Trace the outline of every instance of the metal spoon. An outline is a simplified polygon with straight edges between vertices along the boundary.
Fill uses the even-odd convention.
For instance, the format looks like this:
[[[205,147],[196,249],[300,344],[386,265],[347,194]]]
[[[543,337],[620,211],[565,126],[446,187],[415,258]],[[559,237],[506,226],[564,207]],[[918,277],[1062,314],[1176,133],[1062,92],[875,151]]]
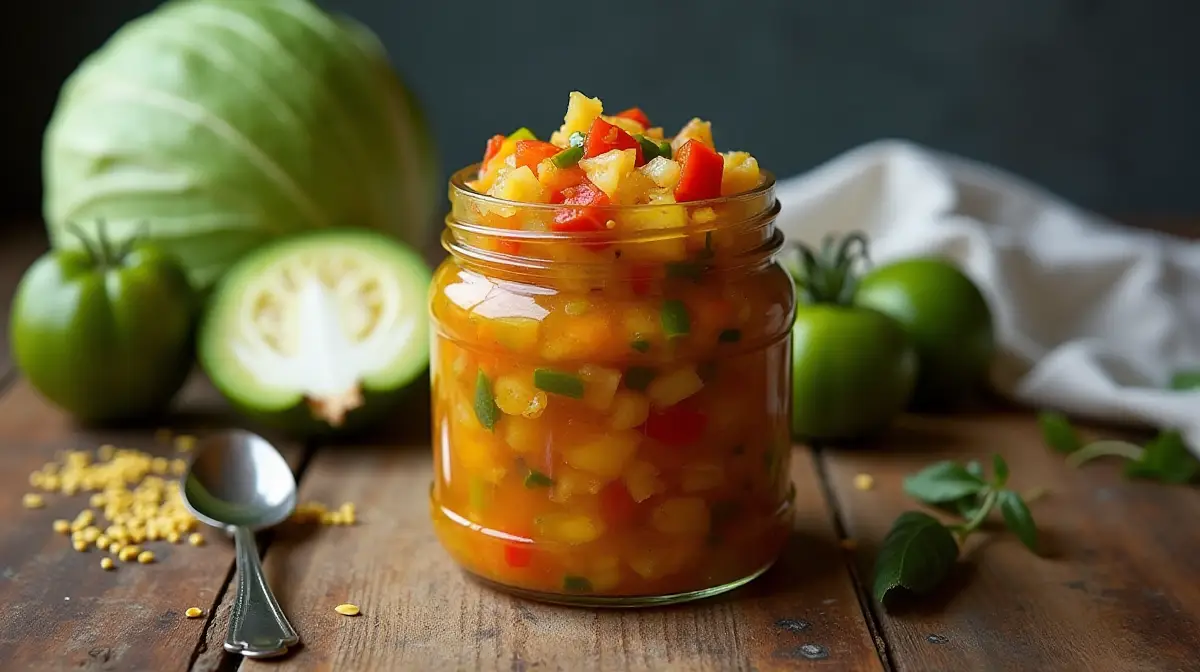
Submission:
[[[274,446],[260,436],[246,431],[236,430],[207,436],[197,444],[195,458],[183,480],[182,495],[185,504],[200,521],[231,533],[236,543],[237,592],[224,645],[225,650],[251,658],[263,658],[281,655],[301,640],[288,622],[265,580],[253,532],[281,523],[293,513],[296,503],[296,483],[290,467]]]

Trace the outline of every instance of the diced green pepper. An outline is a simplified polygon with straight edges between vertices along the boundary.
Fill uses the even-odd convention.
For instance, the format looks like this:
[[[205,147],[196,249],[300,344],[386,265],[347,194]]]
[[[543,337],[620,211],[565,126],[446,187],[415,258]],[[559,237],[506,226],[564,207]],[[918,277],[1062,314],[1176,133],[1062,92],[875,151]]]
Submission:
[[[556,167],[565,169],[575,166],[583,158],[584,152],[583,147],[573,146],[564,149],[551,157],[551,160]]]
[[[658,156],[661,156],[666,159],[672,159],[672,150],[671,143],[666,140],[658,141]]]
[[[483,427],[489,430],[493,430],[499,415],[499,409],[496,405],[491,383],[484,371],[480,369],[477,375],[474,403],[474,410],[477,419]]]
[[[647,163],[656,157],[660,155],[660,147],[656,142],[639,134],[634,136],[641,147],[643,156],[643,161]]]
[[[568,139],[568,143],[570,147],[583,147],[586,141],[586,134],[580,131],[576,131],[571,133]]]
[[[690,316],[684,303],[676,299],[670,299],[663,302],[660,316],[664,332],[668,338],[676,338],[688,335],[690,331]]]
[[[657,375],[656,370],[648,367],[634,366],[627,369],[623,377],[624,384],[629,389],[637,391],[644,391],[650,383]]]
[[[741,337],[741,332],[737,329],[726,329],[721,331],[718,337],[718,341],[722,343],[736,343],[740,341]]]
[[[631,342],[631,348],[638,352],[643,353],[648,352],[651,346],[650,342],[646,340],[642,339],[636,339]]]
[[[508,136],[507,137],[508,140],[518,141],[525,140],[537,140],[536,135],[529,129],[525,127],[521,127]]]
[[[554,484],[554,480],[548,476],[532,468],[524,480],[525,487],[531,489],[541,487],[549,487]]]
[[[591,582],[585,577],[570,575],[566,575],[563,579],[563,589],[568,592],[577,593],[582,593],[591,592],[593,589]]]
[[[581,400],[584,395],[584,384],[582,379],[576,375],[545,368],[540,368],[534,370],[534,386],[546,392]]]

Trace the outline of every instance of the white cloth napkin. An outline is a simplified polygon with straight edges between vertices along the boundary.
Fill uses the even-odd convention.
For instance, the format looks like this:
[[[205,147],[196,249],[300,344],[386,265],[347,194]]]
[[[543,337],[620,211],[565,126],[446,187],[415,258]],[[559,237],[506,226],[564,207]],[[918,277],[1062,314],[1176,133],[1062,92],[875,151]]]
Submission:
[[[1079,417],[1182,430],[1191,449],[1200,456],[1200,392],[1176,392],[1164,389],[1175,369],[1200,367],[1200,244],[1161,234],[1125,228],[1073,206],[1017,178],[993,168],[899,141],[882,141],[857,148],[808,173],[779,182],[780,227],[787,236],[817,245],[828,232],[864,231],[872,238],[871,259],[879,263],[910,255],[935,254],[954,259],[979,285],[992,307],[1000,352],[992,372],[993,385],[1002,394],[1036,408],[1055,408]]]

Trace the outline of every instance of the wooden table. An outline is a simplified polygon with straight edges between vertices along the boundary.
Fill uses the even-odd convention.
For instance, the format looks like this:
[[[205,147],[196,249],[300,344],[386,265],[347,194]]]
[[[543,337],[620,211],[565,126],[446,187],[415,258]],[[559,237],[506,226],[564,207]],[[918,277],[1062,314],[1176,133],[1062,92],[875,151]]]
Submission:
[[[265,568],[304,644],[287,659],[245,663],[221,650],[232,590],[233,554],[230,545],[216,540],[202,547],[153,543],[158,562],[101,571],[98,552],[78,553],[50,522],[84,507],[85,498],[50,495],[46,509],[23,509],[28,475],[61,450],[113,443],[169,455],[174,449],[147,428],[110,432],[82,431],[39,397],[14,370],[0,329],[0,527],[0,669],[9,670],[493,670],[911,670],[923,672],[977,670],[1200,670],[1200,494],[1187,488],[1128,482],[1108,463],[1073,471],[1044,449],[1030,413],[1000,412],[943,418],[905,417],[885,442],[853,449],[793,448],[799,518],[784,557],[768,575],[733,594],[690,606],[636,611],[574,610],[525,602],[484,589],[464,578],[437,545],[426,513],[430,465],[425,408],[413,408],[402,427],[374,445],[282,444],[299,480],[302,500],[357,503],[361,523],[351,527],[292,526],[274,535],[265,551]],[[916,506],[901,493],[901,477],[940,457],[984,458],[994,450],[1008,458],[1017,487],[1047,486],[1051,493],[1033,506],[1047,549],[1045,557],[1034,557],[1009,534],[986,535],[970,548],[947,588],[903,614],[886,613],[870,600],[864,585],[878,543],[899,511]],[[169,424],[177,431],[201,431],[237,421],[202,379],[187,387]],[[30,236],[0,238],[0,327],[7,316],[12,287],[45,242]],[[342,601],[359,604],[363,615],[348,619],[332,611]],[[874,476],[875,488],[863,491],[852,484],[860,472]],[[193,605],[205,610],[204,618],[185,619],[183,611]],[[842,549],[844,538],[857,541],[857,551]]]

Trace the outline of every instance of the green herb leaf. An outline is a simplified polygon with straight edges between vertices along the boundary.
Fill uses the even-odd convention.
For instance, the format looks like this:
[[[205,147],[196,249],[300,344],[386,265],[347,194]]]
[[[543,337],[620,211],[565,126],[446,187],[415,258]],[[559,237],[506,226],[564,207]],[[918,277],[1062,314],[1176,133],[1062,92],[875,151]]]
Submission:
[[[1054,451],[1060,453],[1071,453],[1081,448],[1081,442],[1074,428],[1064,415],[1056,412],[1045,411],[1038,414],[1038,421],[1045,443]]]
[[[720,332],[718,336],[718,342],[723,343],[738,343],[741,339],[741,331],[737,329],[727,329]]]
[[[1010,490],[1004,490],[999,493],[999,506],[1007,527],[1018,536],[1024,545],[1036,553],[1037,549],[1037,529],[1028,506],[1019,494]]]
[[[1007,482],[1009,475],[1009,469],[1008,465],[1002,456],[998,453],[992,455],[993,463],[993,476],[991,484],[993,488],[999,489],[1003,487]]]
[[[565,169],[577,165],[584,155],[584,151],[583,147],[573,146],[562,150],[551,157],[551,161],[556,167]]]
[[[539,368],[534,371],[534,386],[549,393],[555,394],[581,400],[584,395],[584,382],[579,376],[546,368]]]
[[[1189,451],[1179,431],[1169,430],[1161,432],[1145,446],[1140,458],[1126,465],[1125,474],[1131,478],[1154,480],[1170,484],[1185,484],[1194,481],[1200,473],[1200,463]]]
[[[484,371],[480,369],[477,375],[474,403],[474,411],[477,419],[482,426],[489,430],[493,430],[498,419],[500,411],[495,401],[491,383]]]
[[[583,147],[586,141],[586,134],[581,131],[573,131],[568,138],[568,143],[570,147]]]
[[[889,599],[906,592],[915,595],[924,595],[936,588],[949,574],[958,557],[958,546],[950,530],[930,515],[914,510],[902,514],[897,518],[884,540],[874,568],[873,593],[875,599],[886,605]]]
[[[1182,370],[1175,373],[1170,382],[1170,388],[1174,390],[1181,391],[1200,389],[1200,370]]]
[[[690,333],[690,316],[684,303],[676,298],[664,301],[660,315],[661,322],[664,332],[668,338],[674,338],[685,336]]]
[[[651,346],[649,341],[642,339],[636,339],[630,343],[631,348],[636,351],[642,353],[648,352]]]
[[[577,593],[583,593],[592,592],[593,588],[590,580],[585,577],[570,575],[566,575],[563,579],[563,588],[566,592]]]
[[[542,487],[549,487],[554,485],[554,480],[545,474],[533,469],[531,469],[524,480],[524,486],[530,489]]]
[[[625,372],[623,379],[624,385],[629,389],[637,391],[644,391],[652,380],[657,376],[656,370],[648,367],[633,366],[628,368]]]
[[[934,504],[954,501],[979,492],[985,488],[986,484],[981,478],[970,473],[963,466],[951,461],[942,461],[904,479],[903,489],[907,494],[921,501]]]

